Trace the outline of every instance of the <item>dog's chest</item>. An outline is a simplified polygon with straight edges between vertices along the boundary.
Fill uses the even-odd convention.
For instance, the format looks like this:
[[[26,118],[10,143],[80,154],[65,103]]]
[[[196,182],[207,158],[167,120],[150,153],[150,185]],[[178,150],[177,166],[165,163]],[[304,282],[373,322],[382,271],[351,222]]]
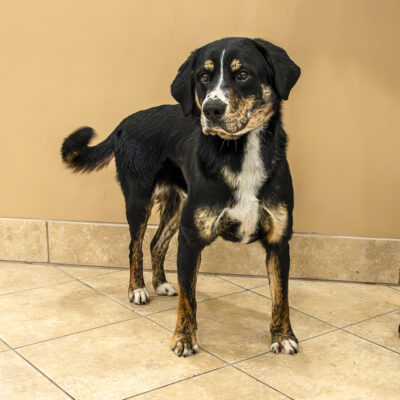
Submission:
[[[256,232],[260,216],[259,201],[257,197],[259,191],[266,179],[267,175],[261,155],[259,131],[252,131],[248,136],[240,172],[236,173],[225,173],[228,182],[234,190],[234,202],[232,206],[224,209],[220,216],[220,226],[221,236],[224,236],[224,231],[234,227],[237,239],[244,243],[248,243],[251,239],[252,235]]]

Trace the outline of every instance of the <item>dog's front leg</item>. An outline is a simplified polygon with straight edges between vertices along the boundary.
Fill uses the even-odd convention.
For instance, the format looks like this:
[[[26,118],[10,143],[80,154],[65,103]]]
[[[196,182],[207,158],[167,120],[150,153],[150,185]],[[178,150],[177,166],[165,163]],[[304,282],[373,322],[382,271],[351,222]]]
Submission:
[[[195,241],[191,240],[185,235],[185,231],[181,228],[179,232],[178,243],[178,294],[177,317],[176,326],[171,345],[171,349],[176,355],[186,357],[197,352],[198,350],[196,333],[197,329],[196,314],[196,296],[195,296],[197,276],[200,265],[201,249]]]
[[[265,245],[267,253],[266,258],[266,262],[267,270],[270,286],[272,301],[272,316],[270,328],[271,336],[271,350],[276,353],[282,352],[288,354],[294,354],[298,352],[298,341],[292,330],[289,315],[288,288],[289,267],[290,263],[289,246],[287,239],[282,239],[279,243],[269,244]]]

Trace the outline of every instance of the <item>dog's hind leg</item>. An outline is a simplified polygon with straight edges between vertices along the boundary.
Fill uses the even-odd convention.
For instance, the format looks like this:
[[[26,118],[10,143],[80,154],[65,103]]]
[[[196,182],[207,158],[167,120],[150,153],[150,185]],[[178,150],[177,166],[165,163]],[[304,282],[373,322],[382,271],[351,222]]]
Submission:
[[[177,291],[166,279],[164,269],[164,262],[170,241],[178,229],[183,201],[182,195],[179,190],[172,186],[164,186],[157,194],[156,200],[160,205],[160,222],[159,227],[150,245],[151,251],[153,277],[152,280],[153,287],[157,294],[171,296],[177,295]]]
[[[128,293],[129,301],[138,304],[144,304],[150,301],[149,295],[145,286],[143,275],[143,257],[142,246],[144,234],[147,226],[147,222],[150,215],[152,206],[151,195],[143,195],[139,196],[136,194],[127,197],[126,202],[126,213],[130,231],[131,241],[129,246],[130,278]]]

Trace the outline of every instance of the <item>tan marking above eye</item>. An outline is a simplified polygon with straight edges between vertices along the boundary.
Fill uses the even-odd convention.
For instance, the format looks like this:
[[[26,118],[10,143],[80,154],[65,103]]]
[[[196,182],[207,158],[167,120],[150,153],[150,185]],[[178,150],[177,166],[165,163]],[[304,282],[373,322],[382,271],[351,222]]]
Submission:
[[[212,60],[206,60],[204,64],[204,68],[209,71],[213,71],[214,69],[214,64]]]
[[[234,72],[238,71],[242,66],[241,61],[237,59],[233,59],[230,65],[231,70]]]

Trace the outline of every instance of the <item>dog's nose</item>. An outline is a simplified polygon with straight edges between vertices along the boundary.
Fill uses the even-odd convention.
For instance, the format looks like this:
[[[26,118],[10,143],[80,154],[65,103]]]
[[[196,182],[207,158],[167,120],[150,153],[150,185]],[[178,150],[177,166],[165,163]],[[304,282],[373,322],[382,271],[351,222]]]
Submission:
[[[206,118],[214,122],[218,121],[222,116],[224,113],[226,109],[226,104],[220,101],[216,101],[215,100],[211,101],[207,101],[207,102],[203,107],[203,112]]]

